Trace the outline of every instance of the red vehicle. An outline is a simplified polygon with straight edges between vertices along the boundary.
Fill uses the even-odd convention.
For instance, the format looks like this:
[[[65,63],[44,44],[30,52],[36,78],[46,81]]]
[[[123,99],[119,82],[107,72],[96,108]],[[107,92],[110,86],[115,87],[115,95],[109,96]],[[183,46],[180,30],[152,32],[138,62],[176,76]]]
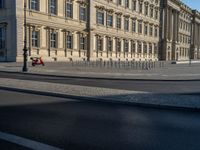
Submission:
[[[32,66],[40,65],[44,66],[45,65],[43,59],[42,61],[42,57],[32,57],[30,58],[32,61]]]

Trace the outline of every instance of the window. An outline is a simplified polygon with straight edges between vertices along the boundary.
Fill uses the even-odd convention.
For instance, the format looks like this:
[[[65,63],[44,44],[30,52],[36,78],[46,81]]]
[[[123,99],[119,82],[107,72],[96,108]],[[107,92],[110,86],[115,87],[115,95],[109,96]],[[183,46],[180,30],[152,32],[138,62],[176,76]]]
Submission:
[[[124,18],[124,29],[125,31],[129,31],[129,18]]]
[[[103,39],[102,38],[97,36],[97,51],[103,51]]]
[[[56,15],[57,13],[57,0],[49,0],[49,10],[50,14]]]
[[[117,52],[121,52],[121,43],[120,39],[116,39],[116,48]]]
[[[113,16],[112,15],[108,15],[107,20],[107,25],[111,27],[113,26]]]
[[[143,3],[141,1],[139,4],[139,13],[142,13],[143,9]]]
[[[155,37],[158,37],[158,29],[159,28],[155,27]]]
[[[73,18],[73,4],[68,2],[67,4],[66,2],[66,17],[71,18]]]
[[[110,51],[111,53],[112,49],[112,45],[113,43],[111,38],[109,36],[107,39],[107,47],[108,51]]]
[[[86,44],[87,38],[83,36],[80,36],[80,49],[82,50],[86,50],[86,46],[87,42]]]
[[[82,21],[86,21],[86,7],[80,6],[80,20]]]
[[[132,10],[135,11],[136,11],[136,0],[133,0],[132,3]]]
[[[117,21],[116,25],[117,29],[121,29],[121,17],[117,16],[116,22]]]
[[[142,44],[140,43],[138,43],[138,53],[142,53]]]
[[[128,8],[129,8],[129,0],[125,0],[125,7]]]
[[[154,12],[153,6],[152,8],[151,6],[150,13],[150,17],[153,18]]]
[[[57,38],[57,34],[53,32],[52,34],[51,32],[50,43],[51,48],[56,48],[57,44],[56,40]]]
[[[69,35],[66,35],[66,48],[69,49],[73,49],[73,36],[71,34],[67,34]]]
[[[158,48],[157,44],[154,44],[154,54],[158,54]]]
[[[144,53],[147,54],[147,45],[148,44],[144,43],[143,48]]]
[[[155,10],[155,19],[158,19],[158,10]]]
[[[104,12],[97,11],[97,24],[104,25]]]
[[[31,10],[39,10],[39,1],[37,0],[31,0]]]
[[[5,47],[5,35],[6,37],[5,32],[5,28],[0,28],[0,49],[6,48]]]
[[[153,36],[153,27],[151,25],[149,30],[151,30],[149,32],[150,36]]]
[[[117,5],[122,5],[122,0],[117,0]]]
[[[150,42],[149,47],[149,53],[152,54],[152,44]]]
[[[124,50],[125,52],[129,52],[129,41],[128,40],[124,40]]]
[[[147,4],[145,6],[145,15],[148,16],[148,10],[149,8]]]
[[[3,8],[4,8],[4,0],[0,0],[0,9]]]
[[[148,25],[146,23],[144,29],[144,34],[147,35],[148,35]]]
[[[132,23],[132,32],[136,32],[136,20],[133,20]]]
[[[142,34],[142,22],[138,22],[138,33]]]
[[[132,46],[131,49],[134,54],[136,51],[136,43],[134,42],[132,42]]]
[[[32,31],[32,46],[35,47],[39,47],[39,32],[37,31]]]

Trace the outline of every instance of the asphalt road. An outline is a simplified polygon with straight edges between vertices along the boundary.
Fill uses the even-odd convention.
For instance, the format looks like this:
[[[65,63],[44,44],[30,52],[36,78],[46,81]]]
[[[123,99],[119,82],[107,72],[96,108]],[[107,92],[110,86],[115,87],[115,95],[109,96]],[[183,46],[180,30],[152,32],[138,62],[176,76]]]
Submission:
[[[88,102],[77,100],[64,99],[51,97],[12,92],[0,90],[0,132],[8,133],[60,148],[68,150],[199,150],[200,144],[199,140],[200,138],[200,112],[176,110],[158,109],[129,106],[127,105],[112,104],[92,102]],[[15,150],[17,146],[8,143],[4,141],[0,140],[0,150]]]
[[[129,90],[142,91],[158,93],[200,93],[200,80],[196,80],[190,81],[191,80],[181,81],[168,81],[156,80],[158,81],[150,80],[151,81],[145,80],[116,80],[94,79],[80,78],[60,77],[47,76],[37,75],[24,74],[14,73],[6,73],[0,72],[0,78],[9,78],[25,80],[29,80],[47,82],[65,84],[80,85],[85,86],[100,87],[116,89],[122,89]]]

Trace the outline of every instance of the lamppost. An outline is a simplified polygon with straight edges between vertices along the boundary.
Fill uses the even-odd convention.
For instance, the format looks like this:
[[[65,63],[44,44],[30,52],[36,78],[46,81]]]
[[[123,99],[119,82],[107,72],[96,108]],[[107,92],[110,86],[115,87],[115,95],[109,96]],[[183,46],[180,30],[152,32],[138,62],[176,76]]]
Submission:
[[[28,59],[28,55],[27,51],[28,53],[27,44],[27,24],[26,15],[27,5],[26,0],[24,0],[24,44],[23,53],[24,51],[23,56],[24,60],[23,67],[22,71],[25,72],[29,71],[28,70],[28,69],[27,65],[28,67],[27,63]]]

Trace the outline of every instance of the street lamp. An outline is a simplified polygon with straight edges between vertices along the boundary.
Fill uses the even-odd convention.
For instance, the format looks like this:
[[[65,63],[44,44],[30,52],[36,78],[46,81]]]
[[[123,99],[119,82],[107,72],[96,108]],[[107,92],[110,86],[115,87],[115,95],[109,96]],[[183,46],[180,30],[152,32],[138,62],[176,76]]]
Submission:
[[[23,67],[22,71],[25,72],[29,71],[28,70],[28,66],[27,68],[28,64],[27,66],[28,57],[28,53],[26,52],[28,52],[27,45],[27,28],[26,15],[27,5],[26,0],[24,2],[24,44],[23,53],[24,51],[23,56],[24,60]]]

